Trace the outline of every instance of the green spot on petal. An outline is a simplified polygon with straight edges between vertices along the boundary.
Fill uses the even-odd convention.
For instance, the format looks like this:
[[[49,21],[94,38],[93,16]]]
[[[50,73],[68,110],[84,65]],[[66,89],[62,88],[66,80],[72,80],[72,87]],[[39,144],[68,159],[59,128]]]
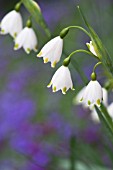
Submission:
[[[67,88],[65,86],[62,90],[62,93],[65,94],[66,94]]]
[[[17,33],[15,31],[14,36],[15,39],[17,37]]]
[[[5,30],[3,29],[2,28],[1,33],[5,33]]]
[[[100,103],[100,99],[99,99],[96,101],[99,106],[101,102]]]
[[[56,92],[56,86],[53,87],[53,92]]]
[[[51,66],[54,68],[56,65],[57,61],[54,61]]]
[[[19,45],[20,44],[15,44],[14,49],[18,49]]]
[[[83,96],[80,100],[81,103],[83,100]]]
[[[88,101],[88,105],[91,105],[91,103],[89,99]]]
[[[36,45],[34,49],[34,51],[36,51],[37,53],[38,49],[38,45]]]
[[[42,55],[42,51],[40,51],[38,55],[37,56],[37,57],[41,57]]]
[[[29,48],[27,48],[26,52],[29,54],[31,51],[31,49]]]
[[[47,63],[48,62],[48,58],[44,58],[44,63]]]
[[[48,88],[51,87],[52,83],[52,80],[47,86]]]

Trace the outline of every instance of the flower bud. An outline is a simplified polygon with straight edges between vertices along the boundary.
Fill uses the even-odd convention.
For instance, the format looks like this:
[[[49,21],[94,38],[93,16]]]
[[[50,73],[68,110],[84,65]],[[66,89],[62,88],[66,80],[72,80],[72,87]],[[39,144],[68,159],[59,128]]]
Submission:
[[[69,32],[69,28],[64,28],[60,33],[60,37],[63,39],[67,34]]]
[[[91,80],[94,81],[96,80],[96,76],[97,77],[95,72],[94,71],[91,75]]]
[[[64,58],[63,65],[67,67],[69,65],[70,61],[70,57],[67,57],[65,60]]]

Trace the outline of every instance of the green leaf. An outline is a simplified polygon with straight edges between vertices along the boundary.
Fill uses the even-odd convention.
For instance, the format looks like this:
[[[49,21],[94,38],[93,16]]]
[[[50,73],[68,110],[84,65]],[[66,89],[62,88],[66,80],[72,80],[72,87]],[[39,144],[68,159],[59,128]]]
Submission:
[[[102,102],[100,108],[106,118],[110,125],[113,132],[113,123],[112,119],[109,114],[106,108]]]
[[[104,128],[109,136],[112,142],[113,142],[113,123],[106,109],[105,108],[105,107],[102,103],[100,110],[96,105],[94,106],[97,113],[102,123]]]
[[[78,7],[79,11],[82,16],[83,19],[86,25],[89,30],[91,37],[91,39],[93,43],[93,45],[95,49],[95,51],[99,59],[103,64],[111,75],[113,76],[113,66],[112,61],[106,49],[102,43],[100,39],[94,30],[89,24],[86,19],[79,6]]]
[[[75,166],[76,154],[76,141],[75,136],[72,136],[70,139],[70,170],[75,170]]]
[[[42,27],[49,38],[51,37],[51,34],[49,29],[45,21],[40,8],[38,4],[33,0],[22,0],[22,2],[31,15],[40,26]]]

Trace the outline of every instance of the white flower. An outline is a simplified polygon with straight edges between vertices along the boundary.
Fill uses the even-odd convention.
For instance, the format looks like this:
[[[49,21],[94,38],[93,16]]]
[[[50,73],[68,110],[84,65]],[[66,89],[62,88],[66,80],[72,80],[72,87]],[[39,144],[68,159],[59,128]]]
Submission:
[[[55,73],[53,76],[51,81],[47,87],[51,87],[52,85],[53,92],[55,92],[61,89],[63,94],[66,94],[66,92],[70,87],[73,91],[74,90],[73,87],[73,85],[70,72],[68,68],[68,67],[62,65]]]
[[[38,53],[37,57],[43,57],[44,63],[51,62],[51,67],[55,67],[56,63],[59,62],[59,61],[61,57],[63,46],[63,40],[64,39],[60,38],[60,36],[58,36],[56,37],[48,42],[48,43],[44,45],[44,46],[41,50],[39,54]]]
[[[92,43],[92,41],[89,42],[91,43],[86,43],[86,44],[88,48],[91,52],[92,53],[96,56],[98,55],[96,53],[94,47]]]
[[[88,106],[90,106],[91,104],[91,106],[95,104],[98,106],[100,106],[100,104],[103,98],[103,93],[102,88],[98,81],[96,79],[95,81],[91,80],[88,85],[87,85],[83,95],[82,97],[82,101]]]
[[[103,102],[106,107],[108,106],[109,109],[108,102],[108,93],[106,89],[104,88],[102,88],[103,92]],[[97,113],[95,109],[93,108],[92,112],[91,113],[91,118],[95,123],[99,123],[100,121]]]
[[[77,94],[74,98],[73,101],[74,104],[77,105],[82,104],[84,106],[83,102],[81,100],[83,96],[84,92],[86,88],[87,87],[83,87]]]
[[[22,29],[23,25],[22,18],[20,13],[14,10],[10,12],[6,15],[5,16],[2,20],[0,25],[1,31],[0,33],[2,34],[6,34],[8,33],[13,37],[15,38]]]
[[[37,51],[37,45],[38,41],[37,43],[37,38],[35,33],[33,29],[31,28],[25,27],[19,34],[15,40],[15,43],[14,50],[17,50],[21,48],[22,46],[26,52],[27,53],[29,54],[31,50]]]

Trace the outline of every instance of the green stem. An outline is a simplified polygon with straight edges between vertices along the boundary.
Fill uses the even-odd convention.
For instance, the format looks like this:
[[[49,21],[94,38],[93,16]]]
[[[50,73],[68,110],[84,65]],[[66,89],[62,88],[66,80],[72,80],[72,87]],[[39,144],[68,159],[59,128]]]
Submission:
[[[76,26],[70,26],[66,28],[68,29],[75,28],[80,30],[84,32],[86,34],[91,38],[91,37],[90,33],[83,28],[84,27]]]
[[[72,61],[71,63],[78,73],[80,74],[81,78],[85,85],[87,85],[88,81],[83,72],[82,73],[80,68],[79,70],[78,64],[75,63],[75,60],[74,63]],[[71,53],[67,58],[69,58],[69,61],[73,55],[77,53],[85,53],[94,57],[97,59],[99,59],[94,55],[92,55],[94,54],[86,50],[80,49],[78,50],[76,50]],[[99,62],[98,61],[99,64],[98,65],[101,63]],[[65,61],[65,60],[64,59],[64,61]],[[96,66],[95,65],[95,67],[96,67]]]
[[[74,60],[74,62],[71,62],[71,63],[73,67],[78,73],[80,75],[82,82],[83,80],[84,85],[87,85],[88,81],[88,80],[84,73],[80,68],[78,63],[76,63],[78,62]],[[69,55],[64,51],[64,55],[67,56]]]
[[[103,104],[103,102],[100,107],[100,108],[104,115],[106,119],[107,120],[110,127],[112,131],[113,134],[113,123],[112,119],[109,114],[106,108]]]
[[[73,55],[77,53],[85,53],[94,57],[97,59],[98,58],[94,55],[92,55],[94,54],[86,50],[80,49],[78,50],[76,50],[71,53],[68,57],[71,58],[72,56]]]
[[[72,136],[70,139],[70,164],[71,162],[70,170],[75,170],[75,164],[76,154],[75,150],[76,152],[76,141],[75,136]]]
[[[42,14],[39,6],[38,3],[34,2],[36,1],[30,0],[21,0],[21,1],[24,5],[25,7],[31,15],[35,20],[43,29],[46,34],[49,38],[51,37],[51,33],[44,18]]]
[[[102,64],[102,62],[97,62],[99,63],[96,63],[93,69],[93,72],[95,72],[95,68],[96,69],[98,65]]]

